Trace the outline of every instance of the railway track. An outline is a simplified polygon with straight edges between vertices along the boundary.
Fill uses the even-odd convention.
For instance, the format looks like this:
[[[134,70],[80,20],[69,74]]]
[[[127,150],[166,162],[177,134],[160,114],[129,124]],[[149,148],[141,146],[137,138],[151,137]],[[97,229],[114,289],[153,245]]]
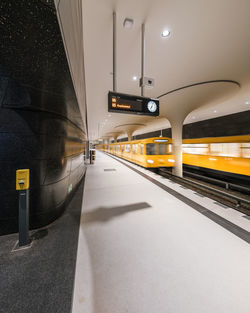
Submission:
[[[172,174],[169,170],[163,168],[158,171],[159,174],[172,180],[197,192],[202,195],[206,196],[228,207],[231,207],[245,214],[250,215],[250,189],[246,187],[234,184],[211,178],[206,177],[196,174],[188,172],[184,172],[184,176],[185,177],[181,178]]]
[[[213,178],[208,176],[195,173],[191,171],[185,170],[183,171],[184,177],[188,177],[192,179],[196,179],[199,181],[201,181],[212,184],[213,185],[221,187],[227,190],[236,191],[241,193],[244,194],[250,195],[250,188],[247,188],[247,187],[235,182],[236,183],[230,183],[232,182],[225,181],[218,179]]]

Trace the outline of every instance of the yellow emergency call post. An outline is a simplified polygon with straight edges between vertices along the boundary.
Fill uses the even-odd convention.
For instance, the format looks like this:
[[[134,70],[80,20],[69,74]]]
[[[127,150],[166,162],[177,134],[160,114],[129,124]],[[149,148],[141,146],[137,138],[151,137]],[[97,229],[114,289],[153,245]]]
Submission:
[[[28,169],[20,169],[16,171],[16,188],[19,192],[19,240],[18,244],[19,248],[25,247],[30,245],[31,241],[29,237],[29,198],[30,176],[30,170]],[[14,250],[18,250],[18,247],[17,249]]]
[[[27,169],[16,170],[16,190],[24,190],[29,189],[29,183],[30,171],[31,170]]]

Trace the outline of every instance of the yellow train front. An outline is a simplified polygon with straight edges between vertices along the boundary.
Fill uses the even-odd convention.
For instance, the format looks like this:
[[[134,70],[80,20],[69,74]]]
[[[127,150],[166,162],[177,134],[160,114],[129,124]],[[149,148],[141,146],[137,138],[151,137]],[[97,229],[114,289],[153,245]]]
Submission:
[[[174,159],[172,149],[172,139],[165,137],[155,137],[153,138],[143,139],[124,142],[120,142],[111,144],[98,145],[97,148],[106,152],[122,158],[146,168],[172,167],[173,167],[174,163]]]

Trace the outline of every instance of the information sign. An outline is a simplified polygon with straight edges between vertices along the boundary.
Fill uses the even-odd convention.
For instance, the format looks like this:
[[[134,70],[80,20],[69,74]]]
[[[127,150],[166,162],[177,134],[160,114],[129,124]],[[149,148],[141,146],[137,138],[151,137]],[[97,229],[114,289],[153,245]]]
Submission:
[[[158,116],[159,114],[159,100],[150,98],[133,95],[119,93],[113,92],[110,91],[108,95],[108,112],[124,113],[144,115],[154,116]]]

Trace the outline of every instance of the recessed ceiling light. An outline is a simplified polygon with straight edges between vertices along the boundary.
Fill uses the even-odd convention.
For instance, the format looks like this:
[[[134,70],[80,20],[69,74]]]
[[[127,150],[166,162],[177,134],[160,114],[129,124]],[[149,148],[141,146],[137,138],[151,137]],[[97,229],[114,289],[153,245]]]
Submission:
[[[133,76],[133,80],[136,81],[137,80],[137,76]]]
[[[129,18],[125,18],[123,23],[123,27],[126,28],[132,28],[133,24],[133,19]]]
[[[216,110],[212,111],[215,113],[218,111]]]
[[[245,101],[245,104],[248,105],[249,103],[249,101]]]
[[[163,38],[168,37],[170,35],[170,31],[166,29],[166,30],[163,31],[161,35]]]

